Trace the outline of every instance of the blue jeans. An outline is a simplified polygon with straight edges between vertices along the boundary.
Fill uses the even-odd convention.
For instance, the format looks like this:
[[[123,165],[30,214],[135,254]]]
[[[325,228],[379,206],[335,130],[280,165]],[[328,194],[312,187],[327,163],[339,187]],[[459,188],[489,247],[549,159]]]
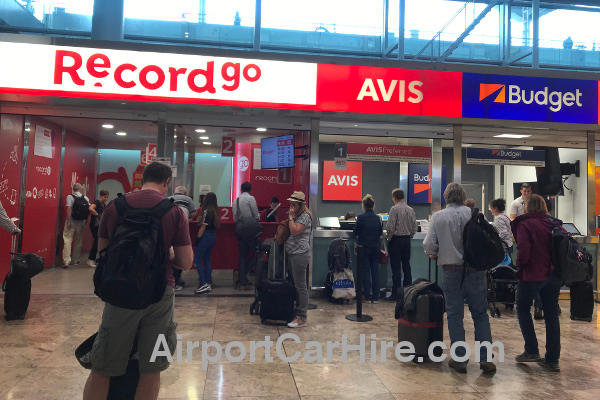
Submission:
[[[216,241],[216,232],[212,230],[206,230],[201,238],[197,239],[194,257],[194,264],[198,272],[200,284],[212,284],[210,259],[213,247]]]
[[[461,341],[465,342],[465,332],[463,324],[465,299],[468,306],[473,320],[475,332],[475,341],[492,343],[491,329],[487,312],[487,290],[486,271],[480,271],[456,269],[448,269],[444,268],[443,275],[443,289],[445,298],[449,332],[451,343]],[[486,347],[480,348],[480,362],[493,361],[488,358]],[[460,357],[465,356],[465,349],[461,346],[456,349],[456,355]]]
[[[532,354],[539,354],[538,343],[530,311],[533,299],[537,293],[541,297],[546,329],[546,360],[550,362],[558,361],[560,357],[560,327],[558,313],[558,300],[561,284],[560,280],[553,275],[547,281],[541,282],[531,282],[519,281],[517,291],[517,314],[519,323],[525,343],[525,352]]]
[[[363,252],[363,267],[362,272],[363,290],[364,296],[366,300],[375,301],[379,300],[379,292],[380,288],[379,283],[379,272],[380,250],[379,248],[371,247],[364,247]]]

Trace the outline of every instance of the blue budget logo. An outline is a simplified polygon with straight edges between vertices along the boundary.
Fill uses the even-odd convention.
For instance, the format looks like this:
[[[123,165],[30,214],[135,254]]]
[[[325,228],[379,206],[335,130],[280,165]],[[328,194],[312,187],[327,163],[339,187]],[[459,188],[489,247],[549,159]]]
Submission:
[[[463,117],[517,120],[597,124],[598,119],[598,85],[596,81],[531,77],[503,76],[463,73]]]

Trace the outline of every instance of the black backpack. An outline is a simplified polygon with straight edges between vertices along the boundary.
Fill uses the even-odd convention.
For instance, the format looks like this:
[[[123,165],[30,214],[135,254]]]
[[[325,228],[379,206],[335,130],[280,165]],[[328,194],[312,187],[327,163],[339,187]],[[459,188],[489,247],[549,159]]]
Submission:
[[[487,270],[496,266],[504,260],[505,252],[503,243],[494,227],[486,221],[483,214],[477,209],[473,209],[472,217],[465,226],[463,234],[464,262],[465,266],[474,268],[477,270]]]
[[[343,239],[334,239],[330,244],[328,251],[328,263],[329,271],[341,272],[350,267],[350,255],[348,247]]]
[[[115,203],[119,218],[107,248],[101,251],[94,276],[95,294],[104,301],[112,305],[129,309],[143,309],[161,299],[167,286],[166,273],[168,257],[163,241],[161,219],[174,205],[171,199],[165,199],[152,208],[134,208],[128,205],[125,197],[120,193]]]
[[[90,204],[83,195],[77,196],[72,195],[74,200],[72,207],[71,218],[74,220],[86,220],[89,214],[89,210]]]
[[[559,278],[568,286],[580,282],[589,281],[593,276],[592,255],[575,240],[567,231],[563,229],[559,221],[549,217],[553,227],[552,234],[552,250],[551,259]]]

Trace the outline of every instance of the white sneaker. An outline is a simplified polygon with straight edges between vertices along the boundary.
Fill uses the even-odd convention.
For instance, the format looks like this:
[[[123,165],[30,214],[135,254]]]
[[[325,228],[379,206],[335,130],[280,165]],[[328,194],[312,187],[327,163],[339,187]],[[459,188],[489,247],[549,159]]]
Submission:
[[[306,326],[306,320],[296,317],[293,321],[287,324],[288,327],[291,328],[300,328]]]
[[[96,262],[94,260],[88,259],[87,261],[87,265],[90,267],[95,268],[96,266]]]
[[[196,289],[195,293],[200,294],[198,293],[203,293],[210,292],[212,289],[210,284],[205,284]]]

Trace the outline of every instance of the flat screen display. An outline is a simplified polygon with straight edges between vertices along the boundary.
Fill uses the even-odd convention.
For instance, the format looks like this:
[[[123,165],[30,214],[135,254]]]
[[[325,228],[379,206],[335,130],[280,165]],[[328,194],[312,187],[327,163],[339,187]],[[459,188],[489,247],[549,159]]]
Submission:
[[[572,235],[581,236],[581,233],[573,223],[563,223],[563,228]]]
[[[294,147],[295,143],[294,139],[294,135],[287,135],[285,136],[266,138],[261,140],[261,169],[268,169],[289,168],[294,167]]]

